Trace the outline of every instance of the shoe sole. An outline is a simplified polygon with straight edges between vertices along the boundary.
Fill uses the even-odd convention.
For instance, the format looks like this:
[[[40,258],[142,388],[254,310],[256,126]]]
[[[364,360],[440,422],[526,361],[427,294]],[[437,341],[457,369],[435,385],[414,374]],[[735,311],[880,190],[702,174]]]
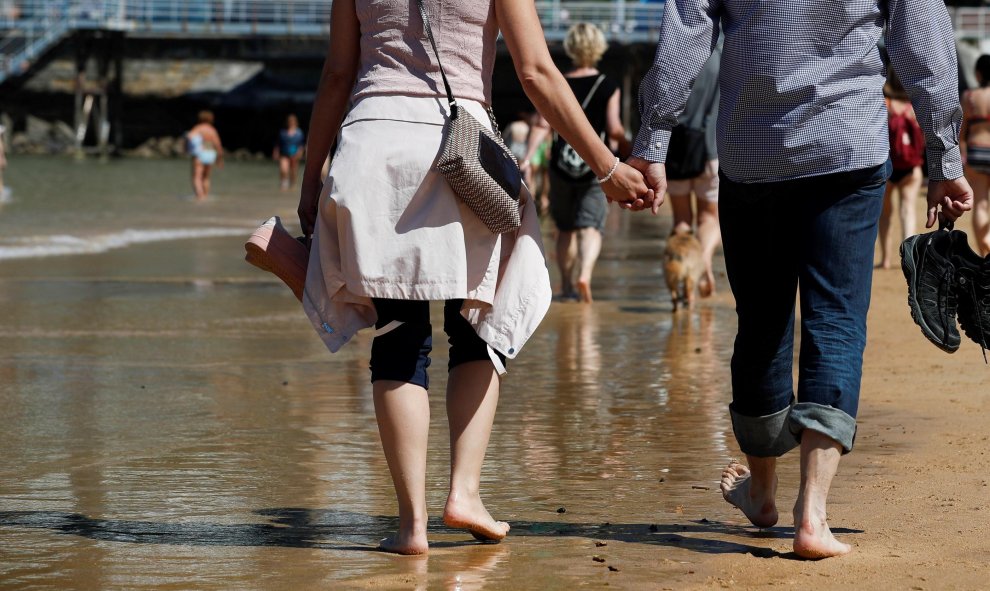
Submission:
[[[940,349],[950,354],[955,352],[959,349],[959,345],[952,346],[939,340],[925,321],[916,297],[915,286],[917,267],[914,258],[914,247],[918,239],[924,239],[926,235],[917,235],[907,239],[900,244],[901,266],[908,285],[908,302],[912,318],[919,327],[926,338]]]
[[[308,253],[305,247],[294,238],[277,221],[270,227],[267,222],[256,230],[245,244],[245,261],[265,271],[273,273],[289,287],[298,300],[302,301],[308,263]]]

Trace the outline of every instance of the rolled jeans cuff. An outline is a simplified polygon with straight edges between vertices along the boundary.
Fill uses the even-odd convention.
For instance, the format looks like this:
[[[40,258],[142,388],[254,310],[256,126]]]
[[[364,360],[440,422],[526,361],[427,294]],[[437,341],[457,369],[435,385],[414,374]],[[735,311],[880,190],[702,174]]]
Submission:
[[[842,454],[849,453],[853,447],[857,428],[856,419],[840,409],[820,404],[807,402],[802,402],[793,406],[790,410],[790,430],[799,442],[801,432],[805,429],[810,429],[823,434],[839,443],[842,447]]]
[[[740,414],[730,407],[730,412],[734,433],[738,444],[742,452],[748,456],[761,457],[780,457],[798,445],[789,425],[788,419],[792,407],[788,406],[780,411],[766,416],[753,417]]]

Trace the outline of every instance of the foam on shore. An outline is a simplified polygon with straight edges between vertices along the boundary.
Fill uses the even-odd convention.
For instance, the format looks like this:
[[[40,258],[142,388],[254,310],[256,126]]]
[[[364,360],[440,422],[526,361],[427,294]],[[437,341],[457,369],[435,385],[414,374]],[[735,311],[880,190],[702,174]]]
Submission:
[[[124,248],[132,245],[156,242],[231,236],[248,236],[252,230],[244,228],[214,228],[174,229],[158,229],[144,230],[128,229],[120,232],[87,236],[76,236],[63,234],[26,237],[0,243],[0,260],[6,260],[103,253],[110,250]]]

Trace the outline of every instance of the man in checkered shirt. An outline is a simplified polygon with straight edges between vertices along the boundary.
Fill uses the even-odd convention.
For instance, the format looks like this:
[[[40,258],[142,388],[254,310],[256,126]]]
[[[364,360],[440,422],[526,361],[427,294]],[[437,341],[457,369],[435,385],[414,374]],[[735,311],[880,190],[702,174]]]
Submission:
[[[972,207],[972,192],[963,176],[958,140],[961,115],[957,91],[957,63],[950,19],[942,0],[667,0],[655,62],[640,87],[641,126],[630,161],[646,175],[657,196],[653,202],[631,206],[659,207],[666,188],[664,166],[670,131],[721,31],[725,36],[720,79],[721,98],[718,125],[718,151],[721,169],[719,200],[726,268],[737,306],[738,330],[731,367],[733,396],[730,411],[735,435],[749,467],[733,461],[722,474],[722,495],[760,528],[777,523],[775,458],[800,445],[801,483],[794,511],[794,551],[801,556],[818,558],[845,554],[851,548],[835,539],[826,524],[826,497],[841,455],[853,449],[871,283],[874,247],[886,180],[890,173],[887,118],[882,90],[886,74],[876,45],[882,33],[894,67],[909,92],[926,137],[930,181],[928,227],[932,227],[938,214],[951,221]],[[795,299],[799,284],[802,332],[796,404],[792,376]]]

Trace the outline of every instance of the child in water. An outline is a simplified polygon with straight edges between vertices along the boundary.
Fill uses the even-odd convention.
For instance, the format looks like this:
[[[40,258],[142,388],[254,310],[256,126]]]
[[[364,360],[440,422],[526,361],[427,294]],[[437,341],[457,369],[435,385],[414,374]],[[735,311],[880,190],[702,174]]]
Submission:
[[[280,187],[282,191],[286,191],[295,184],[300,161],[304,153],[305,135],[299,127],[298,119],[293,113],[286,117],[286,127],[280,131],[277,143],[272,157],[279,163]]]
[[[192,157],[192,183],[196,201],[205,201],[210,192],[210,176],[213,165],[223,168],[223,150],[219,134],[214,126],[214,116],[211,111],[205,110],[198,113],[198,123],[186,134],[187,146],[187,151]]]

